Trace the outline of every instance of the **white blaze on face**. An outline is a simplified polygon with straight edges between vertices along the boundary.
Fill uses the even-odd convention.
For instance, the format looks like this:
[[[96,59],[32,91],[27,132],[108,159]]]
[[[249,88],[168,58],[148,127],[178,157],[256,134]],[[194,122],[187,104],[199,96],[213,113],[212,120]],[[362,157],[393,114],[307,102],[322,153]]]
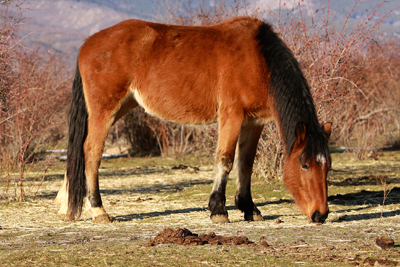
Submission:
[[[323,154],[318,154],[316,158],[316,161],[323,166],[325,165],[327,161],[325,157],[326,156],[321,155]]]

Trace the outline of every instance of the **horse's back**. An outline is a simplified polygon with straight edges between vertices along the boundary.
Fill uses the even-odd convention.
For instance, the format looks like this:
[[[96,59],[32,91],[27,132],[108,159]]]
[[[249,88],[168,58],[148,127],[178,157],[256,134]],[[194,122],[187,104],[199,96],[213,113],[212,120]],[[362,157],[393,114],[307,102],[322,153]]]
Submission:
[[[87,39],[80,52],[79,64],[84,84],[90,84],[90,95],[102,96],[104,104],[111,106],[110,102],[120,102],[125,99],[132,98],[148,112],[172,121],[189,124],[207,124],[215,122],[221,105],[233,105],[244,110],[250,114],[264,104],[267,99],[265,92],[265,75],[257,47],[256,37],[260,21],[248,18],[237,18],[217,25],[205,27],[191,27],[167,25],[134,20],[125,21],[99,32]],[[113,99],[104,100],[105,95]]]

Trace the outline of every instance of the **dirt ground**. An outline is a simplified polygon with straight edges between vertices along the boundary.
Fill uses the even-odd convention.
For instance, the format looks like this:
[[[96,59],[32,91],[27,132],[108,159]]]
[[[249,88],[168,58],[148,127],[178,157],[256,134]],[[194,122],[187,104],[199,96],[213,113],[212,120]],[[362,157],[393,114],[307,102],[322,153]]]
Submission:
[[[212,224],[207,206],[212,185],[213,167],[193,162],[159,159],[113,159],[102,161],[100,184],[103,203],[113,222],[109,224],[96,224],[91,222],[88,214],[84,213],[80,221],[70,223],[61,221],[56,217],[57,208],[53,201],[63,179],[63,162],[52,167],[36,198],[21,202],[0,200],[0,266],[198,266],[302,266],[400,266],[400,160],[400,152],[385,152],[376,159],[356,160],[345,154],[333,154],[333,168],[329,176],[329,204],[331,212],[325,224],[312,224],[302,215],[281,181],[267,181],[260,177],[253,179],[252,189],[254,201],[264,216],[263,222],[244,222],[242,213],[234,208],[234,171],[227,187],[227,205],[231,224]],[[186,246],[185,240],[177,242],[153,242],[161,233],[161,238],[176,235],[193,240],[197,245]],[[242,238],[240,242],[227,242],[199,241],[194,237]],[[377,245],[376,239],[383,237],[394,241],[394,245],[384,249]],[[181,169],[180,163],[191,167]]]

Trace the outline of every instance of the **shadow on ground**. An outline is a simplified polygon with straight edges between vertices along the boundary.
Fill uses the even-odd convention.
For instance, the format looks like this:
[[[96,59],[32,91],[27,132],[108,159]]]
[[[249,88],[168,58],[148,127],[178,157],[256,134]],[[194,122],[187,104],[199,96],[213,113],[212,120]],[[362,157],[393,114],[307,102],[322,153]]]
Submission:
[[[212,180],[205,180],[207,179],[200,180],[199,179],[195,180],[187,181],[170,184],[158,184],[147,186],[140,186],[128,189],[118,189],[104,190],[100,190],[101,195],[119,195],[139,193],[144,193],[153,194],[173,192],[177,192],[182,190],[186,188],[198,185],[206,185],[214,183]]]
[[[373,206],[377,206],[383,203],[385,191],[363,191],[360,192],[345,194],[343,195],[339,194],[334,196],[330,196],[328,200],[331,204],[347,206],[364,206],[362,207],[352,208],[345,210],[334,211],[336,213],[341,213],[346,212],[366,210]],[[136,219],[142,219],[151,217],[168,216],[174,214],[179,214],[204,211],[209,209],[202,207],[204,208],[190,208],[171,210],[166,210],[162,212],[153,212],[137,214],[120,215],[113,218],[114,220],[123,221],[130,221]],[[365,213],[354,215],[345,215],[332,222],[353,221],[368,220],[372,219],[392,217],[400,215],[400,209],[393,211],[378,212],[372,213]],[[386,205],[393,204],[400,204],[400,188],[395,187],[386,195],[385,202]],[[270,205],[277,205],[285,203],[293,203],[293,199],[281,199],[276,201],[268,201],[255,204],[259,207]],[[263,216],[264,220],[273,220],[284,215],[285,214],[273,215]],[[228,211],[236,209],[236,207],[232,205],[226,207]]]
[[[384,191],[383,190],[377,191],[369,191],[363,190],[359,192],[343,194],[339,194],[328,197],[328,202],[331,202],[333,204],[346,206],[369,205],[378,205],[383,204],[387,205],[392,204],[400,204],[400,187],[395,187],[390,190]]]
[[[208,208],[202,207],[204,208],[190,208],[171,210],[166,210],[162,212],[153,212],[137,214],[122,215],[111,218],[114,220],[121,221],[130,221],[136,219],[142,219],[151,217],[168,216],[175,214],[180,214],[187,213],[204,211],[208,211]],[[270,205],[274,204],[274,205],[278,204],[287,203],[293,203],[293,201],[291,200],[281,199],[282,200],[274,201],[267,201],[262,203],[258,203],[257,205],[258,207],[263,206]],[[282,215],[266,215],[268,216],[263,216],[264,220],[274,220],[279,217],[284,216]],[[226,207],[228,211],[235,210],[236,208],[235,206],[231,205],[227,206]],[[207,204],[209,203],[204,203]]]
[[[214,182],[211,180],[202,179],[202,180],[198,179],[194,180],[176,183],[170,184],[158,184],[147,186],[141,186],[125,189],[100,189],[101,196],[114,195],[127,195],[141,193],[156,194],[161,193],[178,192],[186,188],[198,185],[206,185],[211,184]],[[58,191],[53,191],[49,193],[43,193],[39,194],[36,198],[51,199],[56,197]]]
[[[344,206],[363,206],[361,207],[353,208],[342,210],[335,211],[335,213],[341,213],[345,212],[358,211],[381,205],[400,204],[400,187],[395,187],[390,190],[386,191],[367,191],[363,190],[359,192],[353,193],[343,194],[339,194],[332,196],[328,196],[328,201],[332,204]],[[392,211],[381,211],[383,212],[365,213],[353,215],[346,215],[342,216],[332,222],[351,221],[355,221],[375,219],[392,217],[400,215],[400,209]]]
[[[350,175],[345,175],[350,177],[342,180],[328,180],[328,185],[339,186],[355,186],[370,185],[399,184],[400,182],[400,178],[394,177],[390,178],[390,177],[384,175],[376,176],[372,175],[357,177],[351,177],[352,176]]]
[[[369,220],[373,219],[386,218],[393,217],[399,215],[400,215],[400,209],[393,211],[379,212],[371,213],[367,213],[352,215],[346,215],[342,216],[337,219],[332,221],[333,222],[343,222]]]

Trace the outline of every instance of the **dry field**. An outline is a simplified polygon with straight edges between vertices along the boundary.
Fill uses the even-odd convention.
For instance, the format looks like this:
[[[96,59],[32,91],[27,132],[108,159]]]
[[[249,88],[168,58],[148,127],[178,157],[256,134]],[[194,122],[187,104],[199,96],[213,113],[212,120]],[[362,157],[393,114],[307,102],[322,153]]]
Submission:
[[[113,220],[112,224],[95,224],[90,221],[88,214],[84,213],[81,220],[73,223],[60,221],[56,216],[57,208],[53,201],[63,179],[63,163],[55,164],[47,176],[38,197],[22,202],[0,200],[0,266],[218,266],[370,266],[400,266],[400,151],[383,153],[376,159],[358,161],[345,154],[333,154],[333,167],[329,179],[329,202],[331,212],[326,223],[319,225],[309,223],[306,217],[301,214],[281,181],[266,181],[261,178],[253,179],[253,198],[265,218],[263,222],[244,222],[242,213],[234,208],[234,171],[227,189],[227,203],[231,224],[214,224],[209,220],[208,199],[212,184],[213,168],[211,164],[203,164],[197,158],[184,161],[154,158],[103,160],[101,168],[100,184],[103,203]],[[154,246],[144,246],[165,228],[185,228],[198,235],[212,233],[225,237],[246,236],[251,245],[211,244],[188,246],[173,244],[162,244]],[[375,244],[378,237],[394,239],[395,246],[384,250]],[[198,168],[172,168],[181,164]]]

